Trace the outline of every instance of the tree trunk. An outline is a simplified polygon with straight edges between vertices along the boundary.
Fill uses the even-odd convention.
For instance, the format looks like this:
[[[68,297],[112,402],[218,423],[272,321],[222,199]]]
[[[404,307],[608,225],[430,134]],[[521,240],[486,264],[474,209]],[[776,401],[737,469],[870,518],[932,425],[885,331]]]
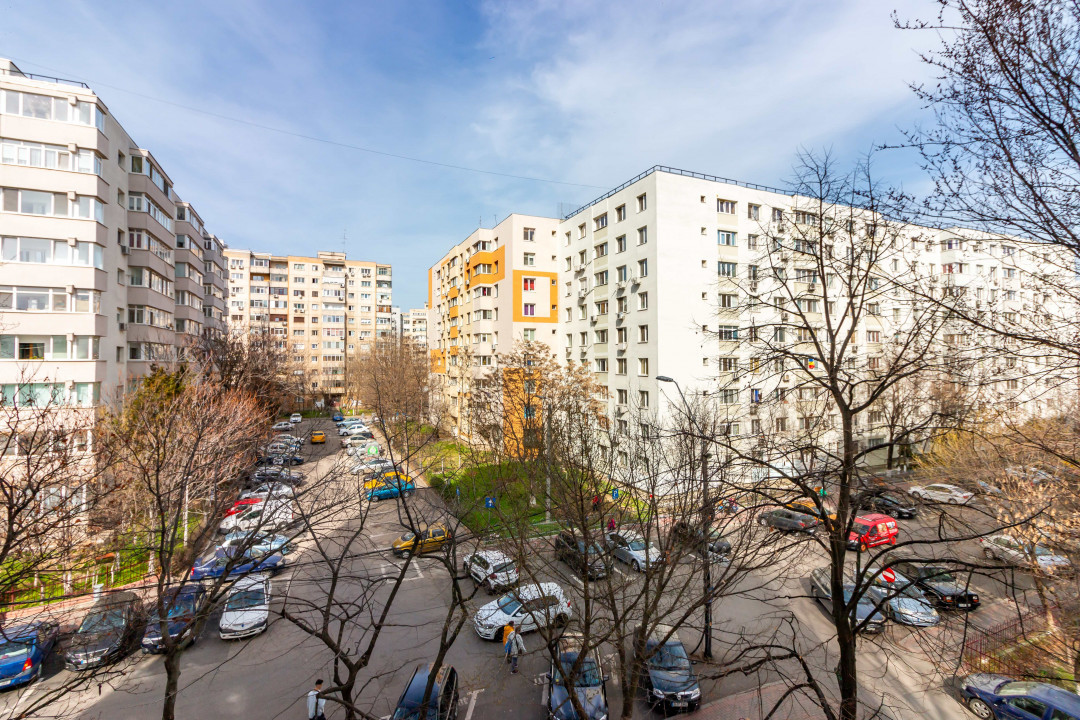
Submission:
[[[175,706],[178,689],[180,673],[180,662],[181,654],[178,650],[166,653],[164,664],[166,675],[166,684],[163,709],[162,710],[162,720],[175,720]],[[162,627],[163,632],[167,632],[167,627]]]
[[[837,517],[831,535],[831,582],[833,617],[837,633],[839,656],[837,675],[841,698],[839,720],[857,720],[858,687],[856,659],[856,637],[847,604],[844,600],[844,575],[847,537],[844,531],[851,510],[850,506],[852,485],[855,480],[855,447],[853,418],[845,408],[841,413],[843,451],[844,457],[839,479]]]

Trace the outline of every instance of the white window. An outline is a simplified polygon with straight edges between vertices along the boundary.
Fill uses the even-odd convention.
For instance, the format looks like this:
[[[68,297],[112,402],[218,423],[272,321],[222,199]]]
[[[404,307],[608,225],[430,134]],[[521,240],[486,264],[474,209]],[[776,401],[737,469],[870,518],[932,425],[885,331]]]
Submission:
[[[717,212],[725,214],[735,214],[736,210],[736,203],[733,201],[721,199],[717,199]]]
[[[526,242],[533,242],[535,239],[535,229],[526,227],[523,231],[523,240]]]
[[[616,221],[622,221],[626,219],[626,205],[622,204],[616,208]]]
[[[608,218],[607,213],[604,213],[594,218],[594,231],[600,230],[607,227],[608,222]]]
[[[638,369],[638,375],[644,377],[649,376],[649,362],[648,358],[639,358],[638,361],[639,368]]]
[[[718,231],[718,243],[719,245],[735,247],[737,244],[737,233],[726,231]]]
[[[647,243],[648,238],[647,227],[642,227],[637,230],[638,240],[638,245],[643,245]]]
[[[649,338],[649,325],[639,325],[638,328],[638,343],[647,343]]]
[[[637,294],[638,300],[638,310],[646,310],[648,307],[648,292],[643,292]]]
[[[647,194],[642,194],[636,197],[637,207],[637,211],[641,212],[647,209]]]
[[[647,259],[643,259],[638,261],[638,277],[642,278],[647,277],[648,273],[648,264]]]
[[[523,264],[526,266],[535,266],[535,253],[524,253],[523,260]]]

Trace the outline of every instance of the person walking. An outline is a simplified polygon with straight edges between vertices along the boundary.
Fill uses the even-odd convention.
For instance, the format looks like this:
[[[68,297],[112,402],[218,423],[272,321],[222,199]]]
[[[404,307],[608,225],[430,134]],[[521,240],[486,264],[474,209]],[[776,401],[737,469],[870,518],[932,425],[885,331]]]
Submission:
[[[515,625],[513,620],[510,620],[504,627],[502,633],[502,640],[504,647],[505,658],[507,665],[511,662],[509,638],[515,629]]]
[[[607,528],[608,532],[614,532],[616,529],[616,521],[613,516],[608,518]]]
[[[514,630],[510,634],[508,642],[510,646],[511,666],[511,674],[517,674],[518,670],[517,666],[519,657],[526,652],[522,637],[518,631]]]
[[[323,683],[323,679],[317,679],[313,688],[307,695],[307,716],[308,720],[326,720],[324,715],[325,703],[325,699],[320,697]]]

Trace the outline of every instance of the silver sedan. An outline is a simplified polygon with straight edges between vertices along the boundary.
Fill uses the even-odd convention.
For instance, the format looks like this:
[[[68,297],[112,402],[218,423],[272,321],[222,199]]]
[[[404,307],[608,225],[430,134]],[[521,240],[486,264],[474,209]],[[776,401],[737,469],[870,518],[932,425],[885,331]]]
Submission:
[[[607,546],[615,558],[630,565],[638,572],[643,572],[648,566],[661,560],[661,553],[656,547],[648,543],[637,533],[615,531],[605,534],[604,538]]]

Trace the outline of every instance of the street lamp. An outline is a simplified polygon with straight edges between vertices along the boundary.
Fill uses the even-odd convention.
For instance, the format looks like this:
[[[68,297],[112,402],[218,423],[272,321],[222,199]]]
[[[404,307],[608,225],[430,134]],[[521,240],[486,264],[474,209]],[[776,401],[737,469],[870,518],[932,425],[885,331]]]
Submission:
[[[709,545],[712,522],[712,514],[708,499],[708,485],[707,462],[708,456],[705,433],[701,429],[694,417],[678,382],[669,376],[657,375],[656,379],[660,382],[675,384],[689,419],[701,438],[701,473],[703,500],[702,512],[704,517],[703,539],[704,579],[704,602],[703,655],[705,659],[712,659],[712,593],[710,549]]]

